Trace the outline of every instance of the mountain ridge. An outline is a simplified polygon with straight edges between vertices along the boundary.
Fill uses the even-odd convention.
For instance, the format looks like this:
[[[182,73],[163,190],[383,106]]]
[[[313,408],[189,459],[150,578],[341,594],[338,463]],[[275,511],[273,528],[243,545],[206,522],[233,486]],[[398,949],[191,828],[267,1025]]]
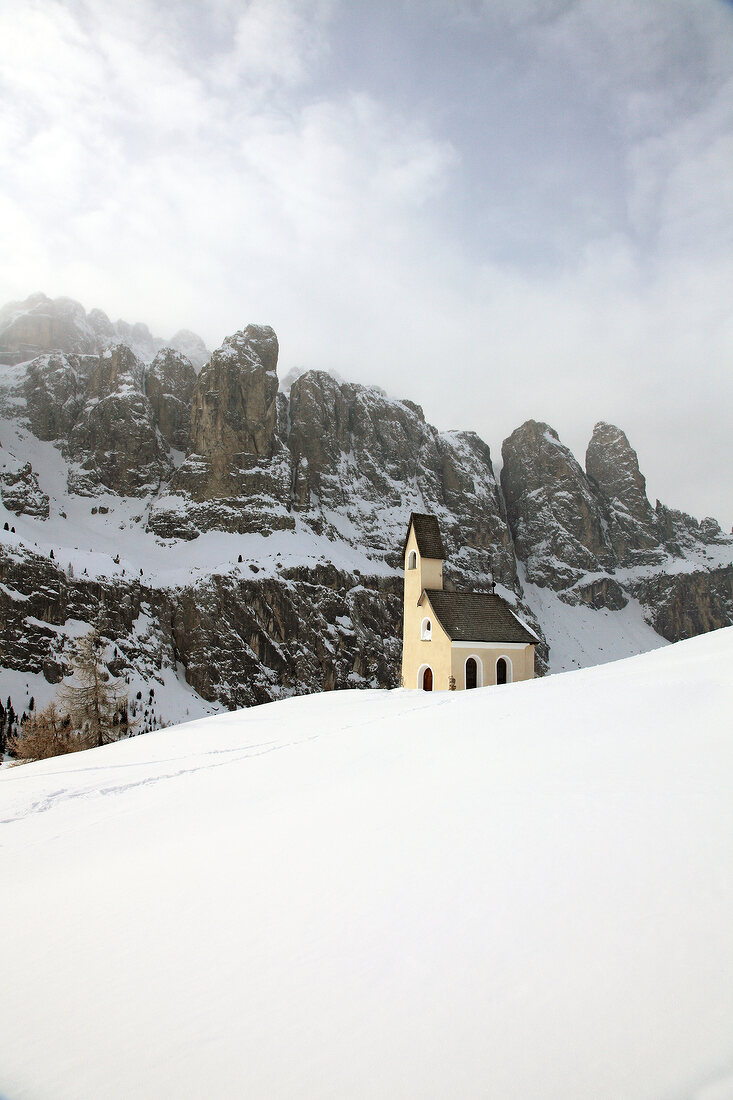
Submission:
[[[8,530],[0,547],[0,607],[4,615],[1,639],[6,670],[58,679],[68,667],[71,611],[75,622],[99,621],[132,685],[154,682],[180,697],[168,718],[181,718],[180,705],[196,706],[190,687],[209,705],[240,706],[327,687],[397,684],[401,609],[400,547],[411,510],[437,515],[447,549],[446,584],[481,590],[493,580],[539,635],[538,671],[559,670],[638,651],[733,622],[733,541],[716,524],[649,502],[636,454],[621,429],[599,421],[588,447],[585,470],[548,424],[529,420],[504,440],[500,478],[496,476],[489,446],[473,431],[440,432],[426,421],[420,405],[319,371],[302,372],[283,393],[277,377],[278,339],[270,326],[249,325],[225,340],[198,372],[182,351],[162,347],[146,362],[119,338],[93,354],[80,337],[74,350],[48,349],[28,362],[8,363],[0,371],[0,489]],[[0,310],[21,331],[17,305]],[[37,318],[35,297],[27,314]]]

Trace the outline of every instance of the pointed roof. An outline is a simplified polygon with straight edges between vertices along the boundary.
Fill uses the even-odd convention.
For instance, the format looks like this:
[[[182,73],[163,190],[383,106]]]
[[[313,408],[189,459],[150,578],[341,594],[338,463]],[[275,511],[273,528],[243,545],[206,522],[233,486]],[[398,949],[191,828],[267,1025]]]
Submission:
[[[434,515],[417,513],[413,512],[410,517],[410,521],[403,546],[403,558],[405,553],[411,529],[414,527],[419,551],[422,557],[441,560],[445,560],[445,552],[442,541],[438,521]]]
[[[459,592],[430,589],[424,591],[429,600],[435,614],[452,641],[488,641],[534,644],[539,640],[520,621],[511,609],[510,605],[498,595],[490,593]]]

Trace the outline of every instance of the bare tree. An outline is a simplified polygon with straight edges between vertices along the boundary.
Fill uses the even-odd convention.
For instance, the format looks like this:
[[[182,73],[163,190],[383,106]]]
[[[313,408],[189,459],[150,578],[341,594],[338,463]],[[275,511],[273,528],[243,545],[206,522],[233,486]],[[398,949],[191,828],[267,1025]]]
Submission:
[[[110,743],[129,733],[133,725],[128,718],[128,699],[121,680],[112,679],[104,663],[104,642],[96,627],[76,642],[76,653],[74,663],[74,680],[61,688],[59,695],[63,705],[68,711],[73,728],[85,742],[84,747],[95,747]]]

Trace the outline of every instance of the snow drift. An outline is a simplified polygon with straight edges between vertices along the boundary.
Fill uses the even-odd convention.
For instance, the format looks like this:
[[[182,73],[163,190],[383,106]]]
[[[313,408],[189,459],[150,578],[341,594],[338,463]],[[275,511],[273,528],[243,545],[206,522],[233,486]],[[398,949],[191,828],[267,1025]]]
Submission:
[[[204,720],[83,754],[0,771],[2,981],[0,985],[0,1094],[4,1100],[126,1100],[130,1097],[373,1097],[620,1098],[716,1098],[733,1096],[733,630],[728,629],[603,667],[469,693],[347,692],[298,698]]]

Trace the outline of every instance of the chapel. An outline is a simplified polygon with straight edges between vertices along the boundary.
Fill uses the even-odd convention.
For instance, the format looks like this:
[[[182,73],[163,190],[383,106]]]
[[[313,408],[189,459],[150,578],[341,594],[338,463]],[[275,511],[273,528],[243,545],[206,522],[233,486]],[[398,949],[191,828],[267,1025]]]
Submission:
[[[437,517],[412,512],[403,550],[405,572],[402,665],[402,686],[425,690],[461,690],[534,678],[534,651],[537,638],[517,616],[506,601],[495,593],[448,591],[443,588],[443,563],[445,555]]]

